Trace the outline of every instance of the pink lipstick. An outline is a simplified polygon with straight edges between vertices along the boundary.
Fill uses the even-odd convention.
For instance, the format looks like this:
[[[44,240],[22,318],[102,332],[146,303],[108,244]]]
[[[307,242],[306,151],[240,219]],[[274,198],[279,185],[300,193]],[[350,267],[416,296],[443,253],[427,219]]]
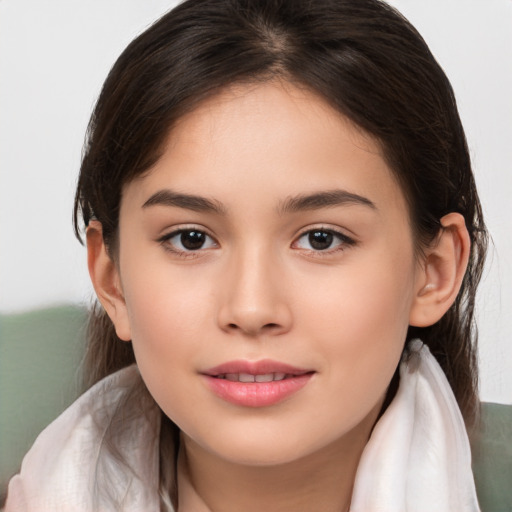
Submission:
[[[248,407],[263,407],[273,405],[297,392],[307,384],[315,371],[295,367],[272,360],[264,360],[253,362],[240,360],[242,361],[231,361],[202,372],[210,389],[219,397],[233,404]]]

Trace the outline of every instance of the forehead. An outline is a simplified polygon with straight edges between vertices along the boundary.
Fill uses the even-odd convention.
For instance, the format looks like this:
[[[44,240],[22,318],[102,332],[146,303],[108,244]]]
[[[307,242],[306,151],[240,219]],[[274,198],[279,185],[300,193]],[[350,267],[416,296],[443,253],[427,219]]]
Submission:
[[[284,194],[295,195],[317,190],[341,188],[360,195],[374,196],[376,201],[404,201],[394,177],[383,156],[380,144],[373,138],[333,108],[317,94],[286,82],[279,82],[232,86],[203,102],[191,112],[180,118],[169,133],[163,155],[151,170],[138,180],[137,187],[141,194],[152,194],[159,188],[168,188],[189,193],[214,196],[223,202],[232,203],[249,192],[252,197],[281,200]]]
[[[299,142],[303,137],[307,137],[312,144],[321,139],[323,144],[331,143],[334,137],[325,137],[326,132],[338,133],[341,124],[344,137],[350,137],[355,144],[369,152],[381,154],[380,143],[328,104],[326,100],[310,89],[281,80],[276,80],[253,84],[235,84],[224,88],[221,92],[202,102],[191,111],[177,120],[167,139],[167,148],[210,140],[217,149],[226,143],[232,150],[236,142],[244,145],[236,147],[241,150],[255,148],[262,144],[268,146],[272,139],[272,147],[289,147],[293,139]]]

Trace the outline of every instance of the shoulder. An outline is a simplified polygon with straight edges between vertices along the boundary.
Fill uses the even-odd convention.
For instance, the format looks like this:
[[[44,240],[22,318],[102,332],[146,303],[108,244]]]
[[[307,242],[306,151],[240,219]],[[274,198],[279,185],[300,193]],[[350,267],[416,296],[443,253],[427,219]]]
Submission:
[[[506,405],[491,403],[481,403],[481,415],[479,427],[476,431],[471,440],[473,463],[473,469],[478,497],[483,512],[512,512],[512,405]]]
[[[100,381],[77,400],[41,433],[23,461],[20,473],[11,480],[8,491],[6,511],[32,511],[42,512],[66,509],[79,511],[112,510],[152,510],[149,506],[157,495],[159,410],[146,391],[136,367],[130,366]]]

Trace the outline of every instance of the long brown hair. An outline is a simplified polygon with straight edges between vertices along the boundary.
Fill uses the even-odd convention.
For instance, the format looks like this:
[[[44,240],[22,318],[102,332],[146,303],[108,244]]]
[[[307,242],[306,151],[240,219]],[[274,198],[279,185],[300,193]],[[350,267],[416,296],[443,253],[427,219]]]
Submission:
[[[487,235],[472,172],[468,148],[450,83],[420,35],[397,11],[378,0],[187,0],[164,16],[129,45],[114,65],[103,87],[89,125],[75,201],[74,220],[76,234],[80,238],[81,226],[94,218],[101,222],[105,242],[112,258],[116,258],[119,208],[123,186],[150,168],[159,158],[164,140],[173,124],[184,114],[225,87],[235,83],[251,83],[281,78],[313,90],[378,141],[407,198],[418,250],[431,242],[440,231],[440,218],[450,212],[459,212],[464,216],[472,243],[469,264],[460,292],[454,304],[441,320],[431,327],[410,329],[405,342],[417,336],[426,343],[444,370],[468,425],[474,420],[477,404],[476,329],[474,323],[475,293],[482,271],[487,244]],[[89,384],[135,361],[130,344],[120,341],[104,311],[98,306],[92,310],[86,372]]]

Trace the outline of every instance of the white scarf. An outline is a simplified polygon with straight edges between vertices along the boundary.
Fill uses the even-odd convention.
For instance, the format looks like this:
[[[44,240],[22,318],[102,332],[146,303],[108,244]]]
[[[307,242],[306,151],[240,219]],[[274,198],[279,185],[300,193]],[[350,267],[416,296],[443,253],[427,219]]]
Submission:
[[[426,346],[416,339],[410,345],[400,364],[400,384],[396,396],[376,425],[364,451],[357,471],[350,512],[479,512],[471,466],[470,447],[463,420],[450,387],[442,370]],[[141,377],[133,365],[104,379],[79,399],[40,435],[24,460],[20,474],[11,480],[5,512],[54,512],[62,510],[74,512],[158,512],[158,409],[147,402],[140,402],[143,409],[135,422],[125,425],[119,435],[124,437],[117,445],[124,450],[118,455],[129,463],[133,472],[106,451],[99,450],[107,427],[98,424],[98,412],[115,409],[124,391]],[[191,496],[193,489],[185,483],[178,488],[188,496],[186,502],[199,504],[200,498]],[[102,500],[101,487],[109,487],[109,500]],[[105,414],[106,424],[112,416]],[[102,470],[98,479],[98,467]]]
[[[478,512],[479,508],[471,466],[470,446],[463,419],[451,389],[444,373],[426,345],[415,339],[409,345],[400,365],[400,384],[396,396],[376,425],[362,455],[357,471],[350,512]]]

